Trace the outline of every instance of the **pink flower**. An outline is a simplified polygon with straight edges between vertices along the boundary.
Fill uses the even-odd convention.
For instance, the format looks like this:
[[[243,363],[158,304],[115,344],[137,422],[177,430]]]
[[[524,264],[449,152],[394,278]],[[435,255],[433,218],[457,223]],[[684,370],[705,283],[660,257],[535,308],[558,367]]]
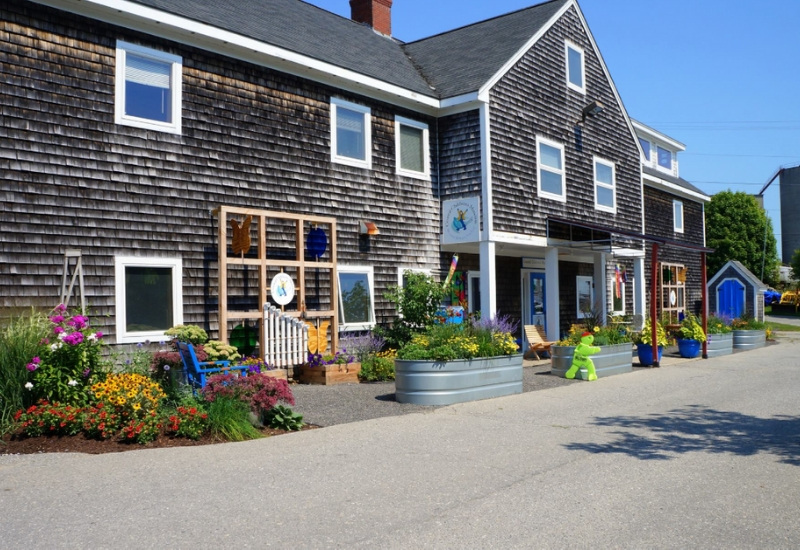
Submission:
[[[103,337],[103,333],[101,331],[97,331],[95,334],[95,336],[98,340],[99,339]]]
[[[67,335],[64,339],[64,343],[74,346],[79,344],[83,342],[83,334],[77,331]]]
[[[54,311],[63,313],[64,312],[66,311],[66,306],[63,304],[58,304],[54,309]]]
[[[64,328],[59,326],[55,326],[53,330],[54,334],[59,334],[63,332],[64,332]]]
[[[87,325],[88,318],[80,315],[76,315],[70,319],[67,323],[68,325],[73,327],[79,330],[86,327]]]
[[[64,321],[64,317],[61,315],[55,315],[49,318],[52,323],[57,324],[61,323]]]
[[[28,370],[31,372],[36,371],[38,367],[39,366],[31,362],[26,365],[27,370]]]

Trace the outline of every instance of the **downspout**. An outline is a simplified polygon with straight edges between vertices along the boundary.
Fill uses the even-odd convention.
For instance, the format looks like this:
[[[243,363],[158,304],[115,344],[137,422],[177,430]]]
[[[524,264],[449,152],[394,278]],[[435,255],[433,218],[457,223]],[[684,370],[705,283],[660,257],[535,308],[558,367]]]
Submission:
[[[651,284],[650,307],[651,333],[651,344],[653,356],[653,366],[659,368],[657,330],[657,313],[656,298],[658,290],[657,286],[658,276],[658,255],[659,247],[657,243],[653,243],[651,257]]]
[[[707,296],[707,284],[706,261],[706,253],[701,251],[701,269],[702,291],[701,308],[702,306],[702,326],[704,334],[706,334],[706,338],[702,344],[702,358],[707,359],[708,357],[707,348],[708,344],[707,327],[708,329],[707,320],[707,311],[708,307]]]

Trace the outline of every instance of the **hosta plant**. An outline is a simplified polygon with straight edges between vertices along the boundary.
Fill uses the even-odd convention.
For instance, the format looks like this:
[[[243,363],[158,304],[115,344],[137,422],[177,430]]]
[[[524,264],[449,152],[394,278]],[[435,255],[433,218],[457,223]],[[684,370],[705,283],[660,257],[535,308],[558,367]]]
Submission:
[[[289,407],[281,405],[275,405],[265,416],[265,424],[270,427],[276,429],[281,429],[289,431],[294,431],[302,429],[303,425],[303,415],[294,411]]]

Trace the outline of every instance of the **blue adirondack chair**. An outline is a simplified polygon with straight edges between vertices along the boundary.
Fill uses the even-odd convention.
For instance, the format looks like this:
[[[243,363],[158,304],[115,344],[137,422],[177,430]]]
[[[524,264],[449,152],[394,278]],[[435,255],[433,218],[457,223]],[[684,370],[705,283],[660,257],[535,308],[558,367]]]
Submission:
[[[238,371],[241,376],[246,376],[248,371],[248,365],[231,365],[229,361],[200,362],[197,358],[193,345],[186,342],[178,342],[177,346],[187,375],[187,380],[194,390],[201,389],[205,386],[207,376],[223,372],[229,372]]]

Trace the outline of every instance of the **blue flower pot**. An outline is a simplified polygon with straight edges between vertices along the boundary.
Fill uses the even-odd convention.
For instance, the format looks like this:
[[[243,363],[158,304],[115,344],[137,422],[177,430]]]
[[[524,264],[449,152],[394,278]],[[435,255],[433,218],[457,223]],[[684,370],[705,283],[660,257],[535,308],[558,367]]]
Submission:
[[[649,366],[654,364],[653,356],[652,351],[652,346],[648,344],[637,344],[637,353],[640,364],[644,366]],[[658,361],[660,362],[662,357],[663,351],[663,347],[659,345],[658,350]]]
[[[695,358],[700,354],[700,350],[701,344],[698,340],[690,339],[678,339],[678,343],[679,353],[681,357],[686,358]]]

